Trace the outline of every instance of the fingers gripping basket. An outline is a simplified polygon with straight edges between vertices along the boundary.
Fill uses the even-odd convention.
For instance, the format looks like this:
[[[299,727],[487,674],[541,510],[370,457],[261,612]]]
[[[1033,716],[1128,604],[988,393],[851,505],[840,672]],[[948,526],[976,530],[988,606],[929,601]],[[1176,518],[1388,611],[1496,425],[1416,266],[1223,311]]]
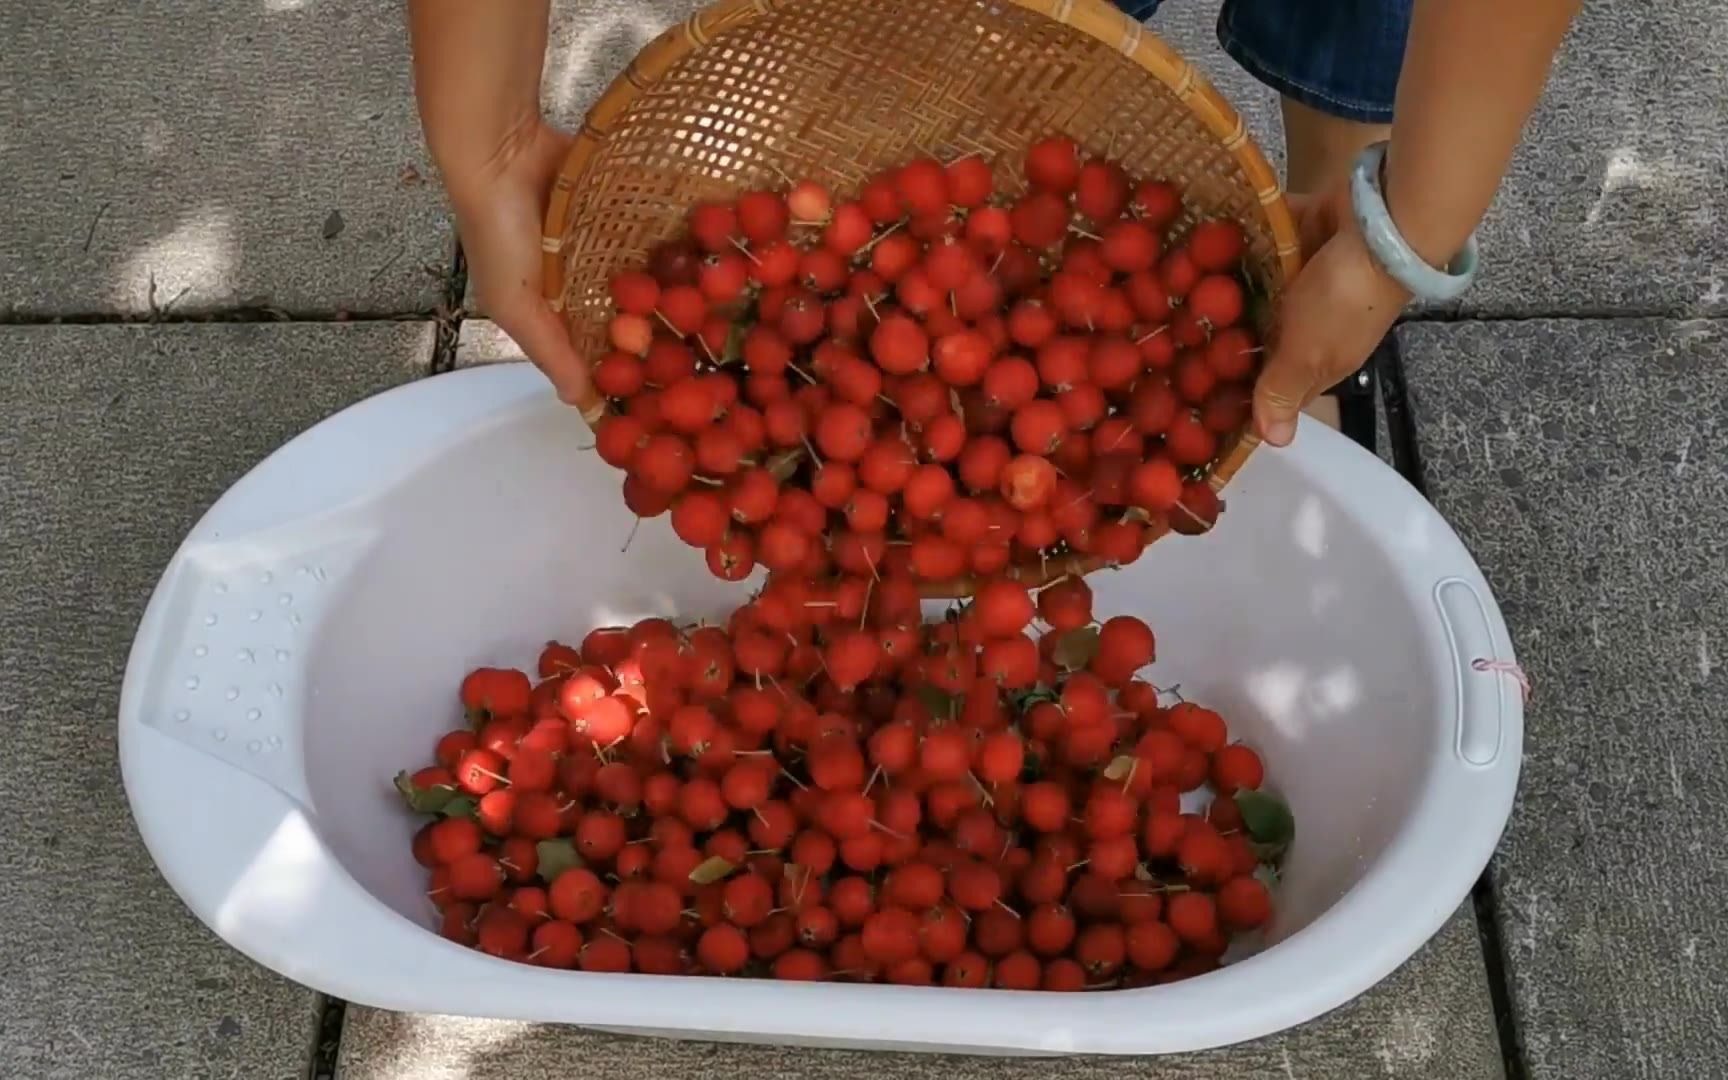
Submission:
[[[1300,264],[1296,231],[1276,177],[1239,116],[1194,68],[1148,31],[1102,0],[722,0],[649,42],[592,108],[553,188],[543,237],[545,295],[563,315],[578,351],[595,358],[607,349],[608,279],[621,270],[640,267],[652,247],[680,233],[691,205],[754,188],[783,188],[787,178],[816,180],[843,196],[855,194],[867,177],[923,154],[946,160],[974,152],[992,164],[999,192],[1023,191],[1019,168],[1028,145],[1055,133],[1067,134],[1087,153],[1112,156],[1134,177],[1170,179],[1183,189],[1185,204],[1178,237],[1201,218],[1232,218],[1246,233],[1245,271],[1256,292],[1274,301]],[[1206,477],[1214,491],[1223,487],[1258,443],[1246,428],[1226,438]],[[1033,584],[1100,565],[1075,553],[1017,568],[1016,575]],[[1258,332],[1268,338],[1276,303],[1251,305]],[[926,588],[930,595],[966,595],[972,582],[962,579]],[[595,425],[607,408],[598,396],[582,404],[585,419]]]

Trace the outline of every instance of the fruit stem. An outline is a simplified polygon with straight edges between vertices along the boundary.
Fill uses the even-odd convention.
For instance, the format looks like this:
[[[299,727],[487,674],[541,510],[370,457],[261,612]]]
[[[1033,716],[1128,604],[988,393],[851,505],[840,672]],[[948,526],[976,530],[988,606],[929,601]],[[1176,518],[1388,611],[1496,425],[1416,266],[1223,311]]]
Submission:
[[[753,263],[760,264],[760,260],[750,251],[745,243],[736,237],[730,237],[730,242],[748,259]]]
[[[985,786],[969,769],[967,775],[979,792],[985,806],[994,807],[994,798]],[[954,719],[955,702],[951,699],[949,704],[950,722]]]
[[[1207,522],[1187,507],[1180,500],[1175,504],[1175,509],[1179,510],[1204,531],[1210,531],[1214,524]]]
[[[887,228],[877,235],[859,250],[860,254],[871,251],[881,240],[892,234],[904,224],[904,218],[894,222]],[[869,303],[868,298],[866,298],[867,306]]]
[[[871,828],[874,828],[887,834],[896,839],[905,840],[907,836],[890,828],[873,819],[869,823]]]
[[[1063,573],[1055,578],[1045,582],[1045,583],[1030,590],[1032,593],[1037,593],[1066,581],[1074,576],[1070,573]]]

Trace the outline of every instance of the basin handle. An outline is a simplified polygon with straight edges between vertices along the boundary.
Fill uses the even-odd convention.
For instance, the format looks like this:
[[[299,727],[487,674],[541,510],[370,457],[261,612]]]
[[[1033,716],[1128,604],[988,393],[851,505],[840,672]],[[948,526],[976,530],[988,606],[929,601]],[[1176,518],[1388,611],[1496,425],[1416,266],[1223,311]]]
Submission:
[[[1529,681],[1512,655],[1509,643],[1496,642],[1488,606],[1476,586],[1461,577],[1441,579],[1432,592],[1451,656],[1453,670],[1455,751],[1461,760],[1473,767],[1493,766],[1503,752],[1512,693],[1528,696]]]

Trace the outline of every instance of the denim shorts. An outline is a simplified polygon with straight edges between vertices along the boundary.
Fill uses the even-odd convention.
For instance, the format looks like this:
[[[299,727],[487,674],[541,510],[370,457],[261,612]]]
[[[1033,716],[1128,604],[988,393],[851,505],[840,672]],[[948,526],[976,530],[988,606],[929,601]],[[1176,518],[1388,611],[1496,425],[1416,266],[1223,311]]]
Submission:
[[[1360,122],[1389,124],[1414,0],[1223,0],[1216,31],[1222,48],[1250,74],[1283,95],[1326,114]],[[1114,0],[1118,7],[1132,17],[1145,22],[1164,0]]]

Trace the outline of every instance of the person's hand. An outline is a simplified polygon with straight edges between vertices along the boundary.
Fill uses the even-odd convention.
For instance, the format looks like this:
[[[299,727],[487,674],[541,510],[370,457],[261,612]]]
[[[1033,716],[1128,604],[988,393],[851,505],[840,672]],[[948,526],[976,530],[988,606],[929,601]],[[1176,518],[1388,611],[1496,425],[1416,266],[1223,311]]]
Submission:
[[[1359,368],[1373,351],[1411,297],[1406,289],[1381,269],[1371,255],[1352,217],[1347,183],[1341,183],[1319,195],[1290,197],[1307,261],[1282,295],[1279,317],[1279,337],[1255,386],[1253,412],[1256,431],[1269,445],[1286,446],[1293,439],[1301,408]]]
[[[572,141],[568,134],[537,120],[508,135],[487,157],[446,177],[471,280],[485,313],[521,347],[525,355],[545,374],[564,403],[578,405],[589,389],[588,364],[574,350],[564,323],[543,298],[541,293],[543,220],[551,185]]]

